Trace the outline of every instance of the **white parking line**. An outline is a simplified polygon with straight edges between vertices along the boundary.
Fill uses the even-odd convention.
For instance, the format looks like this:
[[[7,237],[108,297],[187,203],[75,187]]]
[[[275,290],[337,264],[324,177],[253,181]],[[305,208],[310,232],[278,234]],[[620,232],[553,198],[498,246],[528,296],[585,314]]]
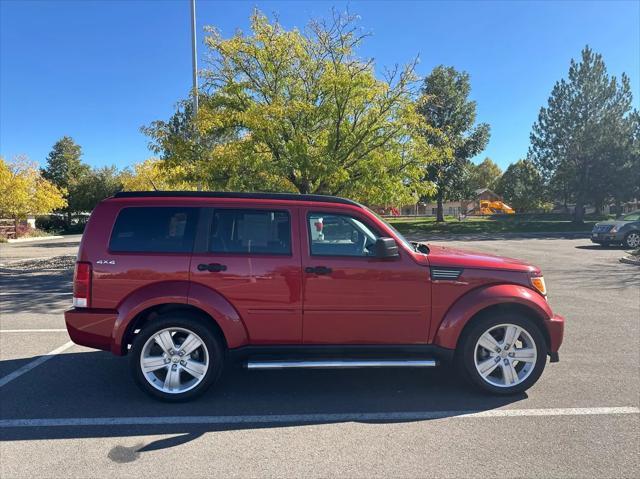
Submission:
[[[0,330],[0,333],[21,333],[42,332],[67,332],[67,330],[65,329],[7,329],[3,330]]]
[[[44,355],[39,357],[33,361],[30,362],[13,372],[1,378],[0,379],[0,388],[47,361],[51,359],[56,355],[61,353],[75,345],[71,340],[63,345]]]
[[[69,296],[73,294],[73,292],[69,292],[47,291],[31,291],[19,290],[21,291],[7,292],[0,292],[0,296],[12,296],[19,295],[36,294],[41,295],[45,294],[48,295]]]
[[[352,422],[389,421],[416,421],[449,418],[493,418],[516,417],[568,416],[607,415],[640,414],[640,407],[593,407],[587,408],[512,409],[480,411],[438,411],[371,413],[303,414],[228,416],[171,416],[149,417],[106,417],[98,418],[10,419],[0,420],[0,428],[59,427],[86,426],[179,425],[195,424],[212,425],[259,424],[275,424]]]

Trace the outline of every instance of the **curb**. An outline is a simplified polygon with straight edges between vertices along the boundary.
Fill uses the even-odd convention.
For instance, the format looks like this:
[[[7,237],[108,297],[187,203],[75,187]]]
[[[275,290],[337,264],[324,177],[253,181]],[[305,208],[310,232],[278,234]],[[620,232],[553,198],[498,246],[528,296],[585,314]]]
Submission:
[[[625,256],[627,257],[622,257],[618,260],[622,263],[630,264],[638,266],[640,266],[640,258],[638,259],[636,259],[631,256]]]
[[[492,233],[488,232],[474,233],[442,233],[420,234],[404,234],[410,240],[416,240],[417,237],[424,238],[416,241],[457,241],[490,240],[515,239],[586,239],[590,237],[591,232],[574,232],[512,232]]]
[[[43,241],[55,239],[60,239],[64,238],[64,236],[56,235],[57,236],[52,236],[32,237],[28,238],[8,239],[7,242],[8,244],[21,243],[26,243],[30,242]]]

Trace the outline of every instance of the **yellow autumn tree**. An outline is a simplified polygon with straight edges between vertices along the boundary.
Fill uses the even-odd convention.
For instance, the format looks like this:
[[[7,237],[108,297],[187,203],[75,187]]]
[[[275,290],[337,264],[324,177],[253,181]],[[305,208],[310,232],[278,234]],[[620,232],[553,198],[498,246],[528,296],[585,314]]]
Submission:
[[[48,214],[57,209],[65,207],[67,203],[64,197],[65,191],[58,188],[42,177],[38,169],[34,163],[30,162],[24,157],[18,157],[8,163],[0,156],[0,217],[13,219],[17,224],[18,220],[23,219],[30,215],[41,215]]]
[[[120,180],[125,191],[149,191],[172,190],[195,190],[197,186],[194,182],[186,179],[185,168],[180,166],[176,166],[172,167],[155,158],[151,158],[139,163],[135,164],[132,168],[128,168],[120,174]]]

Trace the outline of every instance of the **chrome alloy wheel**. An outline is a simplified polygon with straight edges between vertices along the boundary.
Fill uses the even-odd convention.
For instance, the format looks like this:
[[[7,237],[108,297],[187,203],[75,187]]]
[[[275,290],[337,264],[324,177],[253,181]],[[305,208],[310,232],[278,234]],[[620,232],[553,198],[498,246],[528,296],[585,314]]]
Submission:
[[[640,247],[640,233],[634,232],[630,233],[629,233],[626,239],[626,243],[627,247],[634,248]]]
[[[492,327],[482,334],[476,344],[474,351],[475,367],[482,378],[491,385],[504,388],[516,386],[526,380],[534,369],[537,358],[537,347],[530,334],[520,326],[512,324],[501,324]]]
[[[170,327],[159,331],[148,339],[142,349],[139,360],[141,369],[146,380],[155,388],[165,393],[174,394],[180,394],[192,389],[202,382],[209,368],[210,355],[204,342],[197,334],[184,328]]]

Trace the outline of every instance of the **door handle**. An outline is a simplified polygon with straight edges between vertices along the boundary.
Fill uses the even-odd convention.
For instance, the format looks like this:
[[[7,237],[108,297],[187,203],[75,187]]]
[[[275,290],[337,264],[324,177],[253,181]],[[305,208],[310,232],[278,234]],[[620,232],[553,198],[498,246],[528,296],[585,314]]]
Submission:
[[[211,263],[209,264],[199,264],[197,268],[200,271],[218,272],[227,270],[227,266],[222,264],[216,263]]]
[[[307,267],[305,268],[305,272],[311,274],[324,275],[332,273],[332,269],[328,267],[322,266],[319,266],[315,267]]]

